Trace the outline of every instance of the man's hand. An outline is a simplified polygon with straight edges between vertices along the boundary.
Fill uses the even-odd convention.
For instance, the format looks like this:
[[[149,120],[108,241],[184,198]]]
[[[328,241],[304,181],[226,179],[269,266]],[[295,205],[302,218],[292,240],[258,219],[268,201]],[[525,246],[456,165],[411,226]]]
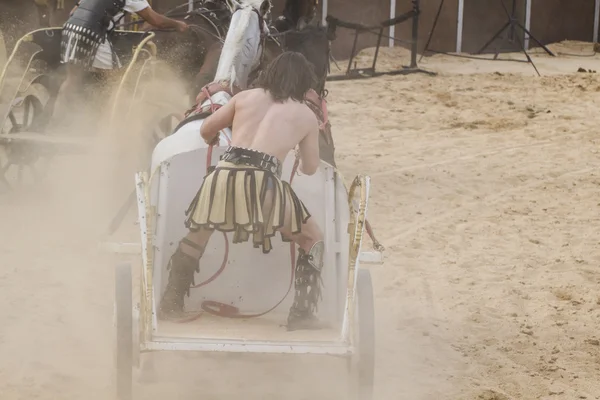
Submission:
[[[203,91],[200,91],[196,97],[196,103],[197,105],[201,105],[201,104],[206,98],[206,96]]]
[[[210,146],[210,145],[214,145],[215,146],[219,144],[219,140],[220,132],[219,133],[213,137],[214,138],[207,140],[208,139],[204,139],[205,143]]]
[[[164,16],[158,13],[151,8],[153,7],[147,7],[136,14],[153,26],[160,29],[175,29],[180,32],[184,32],[188,30],[189,26],[184,22],[172,19]]]
[[[233,120],[234,118],[237,99],[239,94],[235,96],[227,103],[223,106],[219,108],[212,114],[205,119],[200,128],[200,133],[207,143],[213,140],[216,135],[218,137],[220,131],[232,126]]]
[[[176,26],[176,30],[179,32],[185,32],[189,30],[189,25],[186,23],[182,21],[176,21],[177,25]]]
[[[75,11],[78,7],[79,6],[79,2],[77,2],[75,6],[72,9],[69,14],[70,18],[72,16]]]

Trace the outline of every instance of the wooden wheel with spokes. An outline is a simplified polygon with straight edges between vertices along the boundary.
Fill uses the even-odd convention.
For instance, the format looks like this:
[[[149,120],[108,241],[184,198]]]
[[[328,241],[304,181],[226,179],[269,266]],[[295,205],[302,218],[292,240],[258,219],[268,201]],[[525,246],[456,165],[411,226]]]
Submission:
[[[21,97],[17,97],[10,106],[5,120],[0,129],[0,189],[13,189],[20,186],[38,183],[45,175],[46,170],[45,166],[52,156],[42,143],[37,143],[33,140],[25,140],[18,134],[41,133],[42,129],[41,123],[46,100],[41,90],[45,90],[43,86],[34,84]]]

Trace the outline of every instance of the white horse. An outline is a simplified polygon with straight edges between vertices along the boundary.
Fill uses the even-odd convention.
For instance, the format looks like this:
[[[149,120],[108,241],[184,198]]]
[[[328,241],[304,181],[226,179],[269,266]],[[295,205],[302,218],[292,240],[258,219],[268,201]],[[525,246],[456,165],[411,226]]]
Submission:
[[[233,14],[220,57],[214,81],[202,90],[206,95],[204,100],[197,105],[197,110],[201,111],[194,117],[184,120],[173,134],[162,140],[156,147],[153,153],[151,170],[154,171],[162,162],[176,154],[209,147],[200,136],[200,128],[211,107],[225,105],[236,92],[246,89],[249,75],[259,66],[263,50],[263,36],[269,29],[264,19],[271,9],[270,0],[241,0]],[[231,130],[227,128],[219,133],[219,146],[226,146],[231,140]]]

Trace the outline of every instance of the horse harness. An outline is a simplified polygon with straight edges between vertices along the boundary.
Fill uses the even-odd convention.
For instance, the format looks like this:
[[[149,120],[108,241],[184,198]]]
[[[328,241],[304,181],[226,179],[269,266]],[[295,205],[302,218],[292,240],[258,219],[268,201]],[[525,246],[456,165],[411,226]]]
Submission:
[[[260,70],[264,63],[265,55],[265,50],[266,40],[269,36],[269,34],[264,17],[261,14],[257,9],[253,7],[252,9],[257,15],[259,21],[259,25],[261,45],[261,52],[258,65],[251,73],[257,70]],[[269,5],[271,1],[269,0]],[[270,12],[270,8],[268,12],[266,13]]]
[[[192,121],[205,118],[216,111],[221,106],[212,102],[211,97],[220,92],[225,92],[231,97],[243,90],[235,84],[231,84],[231,89],[218,82],[212,82],[202,88],[200,98],[193,107],[184,113],[184,118],[175,129],[174,133],[182,126]],[[265,29],[266,27],[265,19],[256,8],[252,7],[252,11],[256,13],[259,21],[259,27],[261,38],[261,53],[259,62],[257,66],[252,72],[261,68],[264,62],[265,48],[265,39],[269,36],[269,32]],[[211,100],[211,110],[205,111],[202,105],[206,100]],[[234,12],[242,8],[238,6]]]
[[[182,126],[192,121],[206,118],[217,110],[221,105],[213,103],[211,97],[220,92],[225,92],[231,97],[243,90],[235,84],[231,84],[231,89],[218,82],[212,82],[202,88],[199,99],[195,105],[184,114],[184,118],[175,129],[174,133]],[[306,97],[305,103],[315,114],[320,123],[319,129],[325,140],[329,144],[333,143],[325,98],[327,93],[325,92],[320,95]],[[264,65],[265,47],[265,40],[271,36],[265,28],[266,27],[264,18],[256,8],[252,7],[252,11],[256,13],[258,17],[262,43],[260,60],[255,70],[259,69]],[[205,110],[202,104],[207,100],[211,100],[211,105],[209,110]]]
[[[197,120],[205,119],[221,107],[220,104],[213,103],[212,98],[216,93],[224,92],[231,97],[243,90],[234,84],[228,87],[218,82],[212,82],[202,88],[199,98],[195,105],[185,112],[183,120],[177,125],[173,132],[173,134],[179,130],[183,126],[190,122]],[[211,102],[210,107],[207,111],[203,105],[208,100]]]

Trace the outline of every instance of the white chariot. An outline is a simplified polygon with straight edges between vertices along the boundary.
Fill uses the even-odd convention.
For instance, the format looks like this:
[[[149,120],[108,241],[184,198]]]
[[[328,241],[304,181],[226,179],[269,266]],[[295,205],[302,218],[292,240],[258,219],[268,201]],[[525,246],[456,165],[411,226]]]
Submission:
[[[132,305],[132,269],[130,264],[119,265],[116,272],[117,388],[119,400],[132,399],[132,369],[138,365],[140,353],[164,351],[228,352],[286,354],[307,354],[344,357],[349,360],[349,373],[353,374],[352,397],[359,400],[372,399],[374,371],[374,302],[370,271],[360,267],[361,258],[366,262],[377,262],[378,253],[361,252],[365,227],[370,182],[368,177],[357,176],[348,189],[333,167],[324,162],[313,176],[294,175],[292,187],[317,220],[325,235],[324,292],[318,317],[330,324],[330,329],[288,332],[283,325],[294,294],[288,295],[293,282],[293,247],[277,238],[273,239],[273,250],[266,255],[248,243],[230,245],[230,235],[216,233],[211,237],[201,262],[201,271],[196,277],[196,284],[185,301],[185,308],[193,317],[183,323],[158,320],[156,311],[167,282],[167,264],[179,241],[186,233],[184,211],[192,200],[206,172],[208,160],[213,166],[227,146],[207,148],[194,129],[179,131],[161,141],[154,150],[151,173],[137,173],[136,178],[139,227],[141,232],[142,268],[140,276],[140,298]],[[229,317],[215,316],[215,303],[240,312]],[[293,168],[293,157],[291,153],[284,164],[283,178],[289,178]]]

